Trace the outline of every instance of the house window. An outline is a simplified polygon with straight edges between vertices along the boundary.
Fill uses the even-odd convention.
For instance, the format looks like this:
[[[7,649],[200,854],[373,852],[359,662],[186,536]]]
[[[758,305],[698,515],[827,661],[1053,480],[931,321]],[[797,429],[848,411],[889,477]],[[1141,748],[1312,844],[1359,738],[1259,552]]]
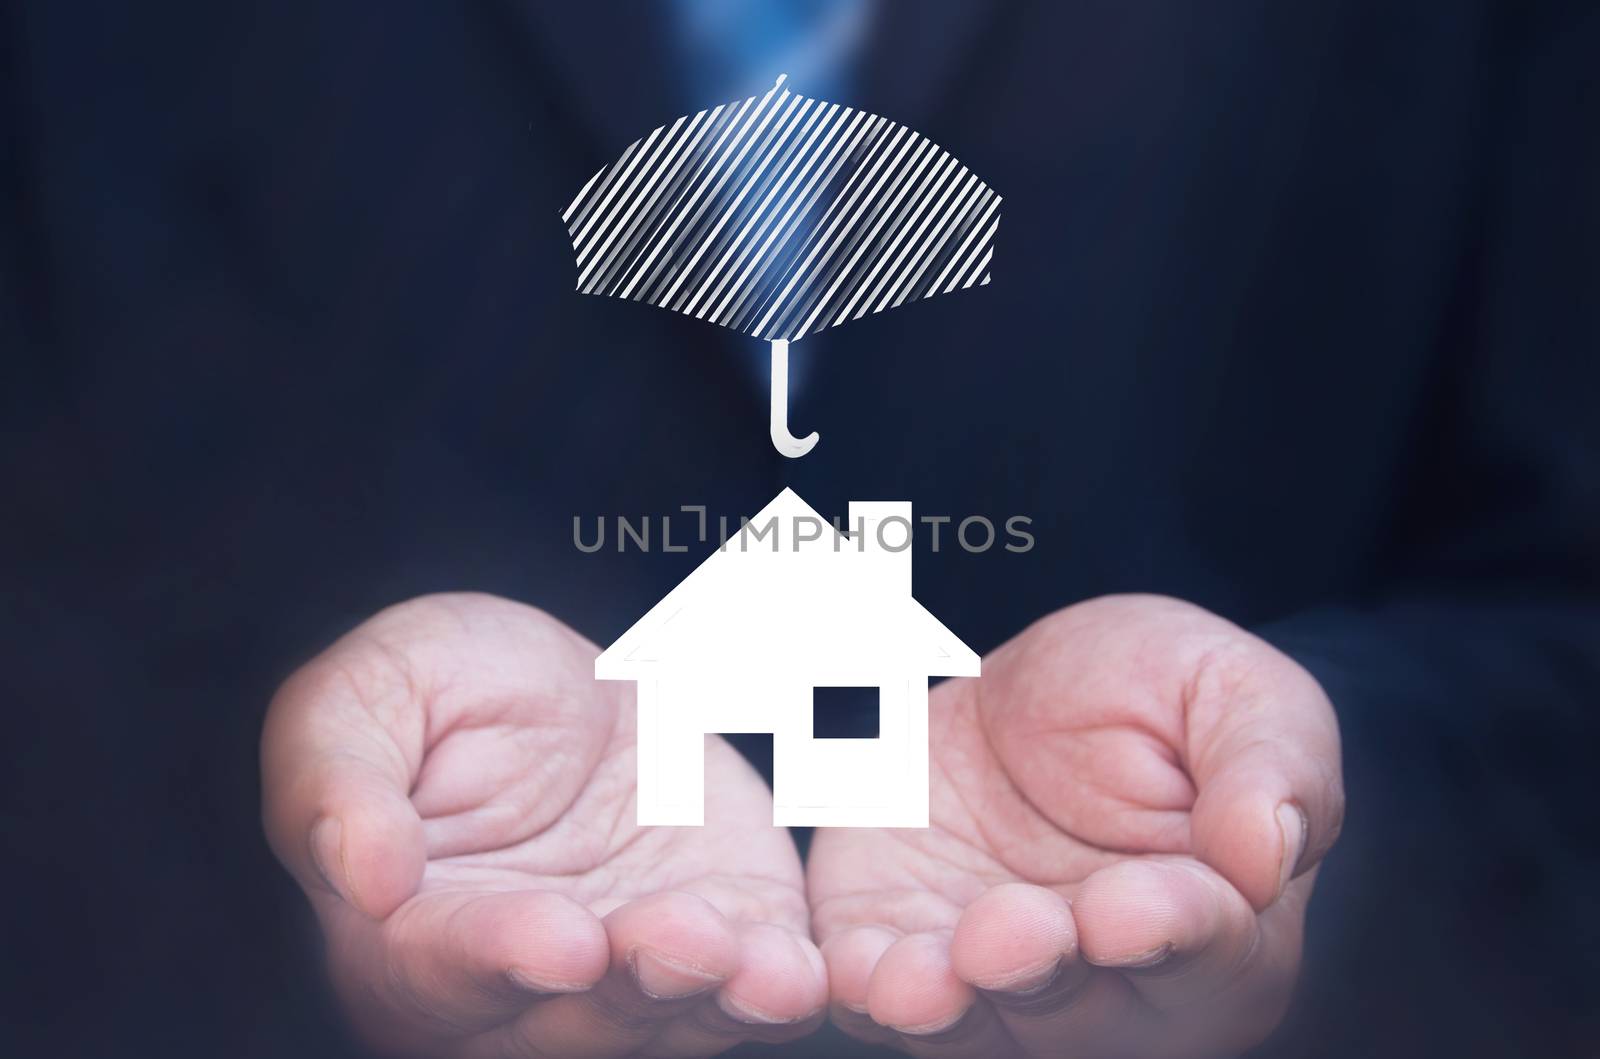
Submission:
[[[874,739],[879,738],[880,690],[876,687],[819,686],[813,689],[813,737],[820,739]]]

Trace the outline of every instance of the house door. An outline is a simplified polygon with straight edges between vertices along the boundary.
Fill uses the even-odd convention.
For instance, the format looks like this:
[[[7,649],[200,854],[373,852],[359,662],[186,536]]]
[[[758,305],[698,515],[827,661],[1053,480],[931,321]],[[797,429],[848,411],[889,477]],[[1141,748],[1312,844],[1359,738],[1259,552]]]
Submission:
[[[831,738],[818,733],[814,720],[817,695],[812,688],[796,688],[788,705],[789,725],[774,737],[774,786],[777,823],[793,825],[840,826],[926,826],[928,778],[927,709],[927,681],[895,679],[877,685],[878,721],[876,738]]]

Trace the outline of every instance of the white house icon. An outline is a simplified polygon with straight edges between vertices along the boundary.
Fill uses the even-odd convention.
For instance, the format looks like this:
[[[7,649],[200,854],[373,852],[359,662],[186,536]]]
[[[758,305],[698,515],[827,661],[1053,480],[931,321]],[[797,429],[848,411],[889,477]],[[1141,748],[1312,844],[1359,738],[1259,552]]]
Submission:
[[[928,677],[979,675],[980,658],[911,597],[911,504],[852,502],[844,535],[787,488],[596,659],[596,678],[637,681],[639,825],[702,825],[705,744],[707,733],[765,732],[773,734],[775,825],[926,827],[928,823]],[[831,687],[875,688],[879,701],[878,738],[816,738],[813,726],[813,689]]]

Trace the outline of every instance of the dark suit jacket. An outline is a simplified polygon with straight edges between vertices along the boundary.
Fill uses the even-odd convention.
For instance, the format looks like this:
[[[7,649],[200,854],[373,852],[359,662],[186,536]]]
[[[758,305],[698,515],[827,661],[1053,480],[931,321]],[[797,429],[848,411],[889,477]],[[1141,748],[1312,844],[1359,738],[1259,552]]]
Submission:
[[[478,588],[535,602],[606,643],[688,571],[693,556],[576,551],[572,517],[754,512],[785,483],[829,515],[854,498],[910,498],[919,514],[1032,518],[1032,552],[917,552],[916,595],[980,652],[1057,607],[1108,591],[1170,592],[1258,630],[1303,660],[1328,686],[1346,729],[1351,814],[1313,905],[1302,999],[1275,1047],[1292,1054],[1575,1054],[1595,1048],[1594,956],[1600,947],[1592,773],[1600,658],[1600,13],[1579,4],[1252,2],[896,5],[879,25],[851,103],[902,121],[948,147],[1006,197],[993,285],[864,319],[795,346],[806,373],[790,422],[823,438],[808,458],[786,462],[766,442],[765,397],[747,369],[760,344],[642,305],[579,296],[559,211],[590,173],[655,124],[717,100],[686,98],[663,55],[659,9],[477,3],[68,4],[18,1],[5,9],[0,284],[3,425],[0,626],[8,718],[0,802],[10,882],[4,995],[25,1054],[345,1055],[319,983],[310,919],[258,836],[254,740],[271,686],[294,661],[380,606],[429,590]]]

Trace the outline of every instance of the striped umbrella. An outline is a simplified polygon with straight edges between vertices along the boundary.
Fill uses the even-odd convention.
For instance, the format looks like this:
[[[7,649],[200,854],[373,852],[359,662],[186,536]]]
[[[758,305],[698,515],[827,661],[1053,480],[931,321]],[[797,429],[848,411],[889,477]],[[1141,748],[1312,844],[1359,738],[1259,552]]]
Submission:
[[[779,452],[796,458],[811,450],[819,435],[794,438],[787,426],[788,344],[823,329],[912,301],[989,283],[1001,198],[950,154],[921,135],[883,117],[790,92],[782,75],[767,93],[701,111],[655,129],[590,178],[562,214],[574,247],[580,292],[631,299],[683,313],[768,341],[771,347],[771,437]]]

